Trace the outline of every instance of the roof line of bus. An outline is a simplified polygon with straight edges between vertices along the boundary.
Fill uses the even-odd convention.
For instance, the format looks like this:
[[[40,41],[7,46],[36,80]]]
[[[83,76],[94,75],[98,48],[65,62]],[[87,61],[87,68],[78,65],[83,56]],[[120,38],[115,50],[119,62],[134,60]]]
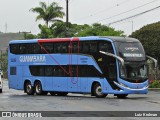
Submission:
[[[90,36],[88,37],[79,37],[65,38],[55,38],[41,39],[37,39],[23,40],[13,40],[9,42],[9,44],[18,43],[38,43],[36,42],[41,43],[46,42],[44,43],[49,42],[66,42],[75,41],[92,40],[90,39],[95,40],[97,40],[101,38],[98,36]]]
[[[46,42],[44,43],[49,42],[64,42],[77,41],[92,40],[107,40],[111,42],[112,42],[118,39],[127,39],[125,37],[121,37],[109,36],[90,36],[86,37],[78,37],[64,38],[54,38],[42,39],[38,39],[24,40],[13,40],[9,42],[9,44],[20,43],[43,43]]]

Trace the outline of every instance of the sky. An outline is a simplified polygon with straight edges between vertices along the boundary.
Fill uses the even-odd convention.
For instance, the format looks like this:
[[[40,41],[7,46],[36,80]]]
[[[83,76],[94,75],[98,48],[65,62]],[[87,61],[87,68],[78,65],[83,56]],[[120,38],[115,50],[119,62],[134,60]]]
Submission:
[[[79,24],[89,24],[98,23],[96,22],[115,28],[115,30],[120,30],[124,31],[126,35],[130,35],[134,31],[139,29],[145,25],[153,23],[160,21],[160,8],[146,13],[133,18],[129,19],[113,24],[108,24],[120,20],[121,20],[152,9],[156,7],[160,6],[160,0],[69,0],[69,22]],[[3,32],[21,32],[25,31],[30,32],[30,30],[32,34],[38,34],[40,31],[38,27],[38,24],[44,24],[44,22],[42,21],[35,21],[37,14],[30,11],[28,11],[32,8],[39,6],[39,2],[47,2],[45,3],[49,4],[52,2],[57,2],[60,6],[64,8],[63,10],[65,13],[66,9],[66,0],[0,0],[0,31]],[[65,21],[66,17],[64,15],[63,21]]]

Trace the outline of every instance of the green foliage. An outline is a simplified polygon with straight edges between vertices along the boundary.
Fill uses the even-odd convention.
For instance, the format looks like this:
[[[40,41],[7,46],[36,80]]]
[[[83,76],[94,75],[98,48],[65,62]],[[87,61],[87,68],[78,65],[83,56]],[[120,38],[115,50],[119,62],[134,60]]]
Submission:
[[[151,82],[149,84],[150,89],[151,88],[160,88],[160,80],[155,80]]]
[[[79,36],[77,37],[88,36],[124,36],[124,32],[122,31],[117,31],[113,28],[103,25],[96,23],[92,25],[86,25],[88,24],[80,25],[68,23],[68,25],[66,28],[66,23],[64,22],[56,22],[52,24],[51,27],[47,28],[46,26],[39,25],[39,27],[41,31],[41,32],[38,36],[38,37],[43,38],[64,37],[75,37]]]
[[[92,25],[85,25],[87,24],[81,25],[74,24],[68,23],[66,26],[66,23],[59,20],[56,18],[63,18],[64,14],[65,15],[63,11],[62,13],[63,8],[58,6],[59,5],[55,2],[52,2],[51,4],[47,6],[48,5],[44,2],[40,2],[40,7],[36,7],[31,9],[32,12],[34,12],[38,13],[38,17],[37,15],[36,20],[41,20],[41,19],[45,21],[46,22],[46,26],[44,25],[39,25],[39,27],[41,31],[38,35],[39,38],[47,38],[64,37],[73,37],[80,36],[78,37],[85,36],[124,36],[124,32],[122,31],[117,31],[113,28],[103,25],[96,23]],[[49,22],[53,22],[53,23],[49,28],[48,24]],[[28,36],[32,38],[33,37],[34,39],[34,36]]]
[[[53,38],[54,37],[51,29],[44,25],[41,25],[40,23],[39,27],[41,31],[39,35],[38,33],[38,37],[41,38]]]
[[[37,38],[37,36],[32,34],[26,34],[26,39],[33,39]]]
[[[6,72],[8,68],[8,55],[6,51],[5,53],[3,53],[1,57],[3,58],[1,60],[0,58],[0,63],[3,63],[1,65],[3,66],[1,66],[4,72]]]
[[[56,18],[63,18],[64,14],[65,15],[63,11],[62,13],[63,8],[59,6],[58,5],[56,2],[52,2],[52,3],[48,5],[44,2],[41,2],[39,3],[40,7],[36,7],[31,9],[31,11],[39,14],[36,18],[36,22],[37,20],[41,20],[41,19],[45,21],[46,23],[47,28],[49,23],[50,22],[60,21]]]
[[[149,55],[159,60],[160,60],[160,54],[159,50],[160,42],[160,22],[155,23],[151,24],[145,26],[138,30],[133,33],[132,33],[131,37],[133,37],[139,39],[143,45],[145,50],[147,54],[148,55]],[[159,62],[160,64],[160,61]]]
[[[116,31],[115,29],[108,26],[102,25],[98,23],[96,23],[90,26],[86,26],[84,30],[83,28],[80,32],[79,30],[76,36],[124,36],[124,32],[122,31]]]

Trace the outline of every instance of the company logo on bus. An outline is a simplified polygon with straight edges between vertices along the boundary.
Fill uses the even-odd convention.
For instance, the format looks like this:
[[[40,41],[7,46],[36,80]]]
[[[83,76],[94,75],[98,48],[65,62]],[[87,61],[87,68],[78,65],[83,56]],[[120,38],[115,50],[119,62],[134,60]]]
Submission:
[[[132,51],[136,51],[140,50],[136,47],[125,47],[125,50],[129,51],[128,50]]]
[[[45,56],[39,55],[41,56],[20,56],[19,58],[20,62],[38,62],[43,63],[41,62],[46,62],[46,60]]]

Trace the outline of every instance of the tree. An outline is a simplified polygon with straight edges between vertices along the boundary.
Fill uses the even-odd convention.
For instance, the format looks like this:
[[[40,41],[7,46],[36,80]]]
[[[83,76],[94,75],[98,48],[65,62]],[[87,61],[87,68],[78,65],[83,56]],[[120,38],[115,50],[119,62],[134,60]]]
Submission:
[[[124,36],[124,32],[119,30],[117,32],[115,29],[108,26],[102,25],[98,23],[94,23],[93,25],[89,26],[90,25],[85,25],[83,29],[83,26],[82,29],[80,29],[76,35],[77,36]]]
[[[41,31],[42,32],[38,35],[40,38],[44,38],[59,37],[75,37],[79,36],[77,37],[88,36],[124,36],[124,32],[122,31],[117,31],[113,28],[103,25],[96,23],[92,25],[86,25],[88,24],[81,25],[68,23],[68,25],[66,28],[66,23],[64,22],[58,22],[60,21],[53,23],[48,29],[47,27],[40,25],[39,27]]]
[[[5,76],[6,78],[6,74],[8,67],[8,55],[7,51],[3,53],[2,53],[0,61],[1,66],[0,66],[2,69]]]
[[[38,38],[54,38],[53,33],[50,27],[49,29],[47,26],[39,24],[39,27],[41,31],[38,35]]]
[[[160,22],[155,23],[151,24],[145,26],[138,30],[133,33],[132,33],[131,37],[132,37],[136,38],[140,40],[145,50],[146,54],[153,57],[158,60],[158,69],[160,66],[159,67],[160,63],[160,54],[159,50],[160,42]],[[154,69],[154,66],[152,62],[151,64],[151,60],[149,64],[148,62],[149,68],[149,79],[160,79],[160,70],[156,69]]]
[[[37,36],[32,34],[26,34],[26,39],[33,39],[37,38]]]
[[[160,54],[159,50],[160,42],[160,22],[158,22],[156,23],[150,24],[145,26],[138,30],[133,33],[132,33],[131,37],[133,37],[139,39],[143,45],[147,55],[149,55],[157,59],[158,60],[160,60]],[[159,62],[160,64],[160,61]]]
[[[54,25],[53,23],[51,27],[50,27],[52,31],[54,37],[67,37],[65,36],[69,37],[73,37],[77,35],[79,31],[80,33],[80,31],[85,29],[90,26],[85,24],[86,25],[80,25],[68,23],[66,27],[66,23],[64,22],[55,22]]]
[[[41,2],[39,3],[40,7],[36,7],[31,9],[32,12],[35,12],[39,14],[36,18],[36,22],[37,20],[41,20],[41,19],[45,21],[47,28],[48,28],[49,21],[50,22],[60,21],[56,18],[63,18],[64,14],[65,15],[63,11],[62,13],[63,8],[59,6],[58,5],[56,2],[53,2],[49,5],[48,6],[45,2]]]

